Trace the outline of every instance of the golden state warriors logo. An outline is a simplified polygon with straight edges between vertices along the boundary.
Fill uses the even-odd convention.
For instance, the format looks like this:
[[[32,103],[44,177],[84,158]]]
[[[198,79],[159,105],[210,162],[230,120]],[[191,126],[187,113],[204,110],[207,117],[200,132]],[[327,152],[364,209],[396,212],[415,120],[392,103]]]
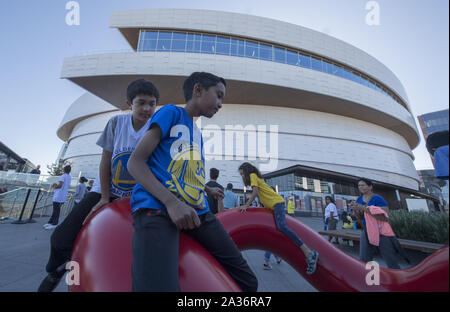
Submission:
[[[129,159],[131,155],[131,152],[124,152],[119,154],[113,157],[111,167],[112,165],[112,170],[111,183],[113,187],[120,191],[125,192],[131,192],[136,182],[130,174],[127,169],[127,164]]]
[[[201,152],[198,147],[190,145],[180,145],[180,150],[173,158],[167,170],[171,174],[172,180],[166,182],[170,191],[175,193],[188,204],[198,209],[206,209],[204,192],[205,182],[205,174],[204,163],[201,156]]]

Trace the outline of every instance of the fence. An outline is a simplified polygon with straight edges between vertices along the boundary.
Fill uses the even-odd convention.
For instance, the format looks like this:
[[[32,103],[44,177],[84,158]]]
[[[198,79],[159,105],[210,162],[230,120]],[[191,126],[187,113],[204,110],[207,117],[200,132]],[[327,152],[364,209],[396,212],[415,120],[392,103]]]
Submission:
[[[50,216],[52,212],[53,202],[53,196],[54,190],[50,189],[46,190],[38,187],[21,187],[14,190],[1,194],[0,195],[0,222],[5,223],[22,224],[35,222],[32,217],[43,217]],[[61,208],[61,217],[64,218],[69,213],[72,208],[74,203],[73,192],[69,192],[67,200]]]

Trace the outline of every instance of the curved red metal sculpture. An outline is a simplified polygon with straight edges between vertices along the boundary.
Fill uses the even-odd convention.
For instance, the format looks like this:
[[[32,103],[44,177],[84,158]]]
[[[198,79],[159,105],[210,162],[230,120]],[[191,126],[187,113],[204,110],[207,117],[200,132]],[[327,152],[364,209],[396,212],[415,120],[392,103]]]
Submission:
[[[383,291],[387,292],[400,291],[449,291],[449,249],[448,245],[435,252],[415,267],[402,270],[380,268],[380,285],[367,285],[366,276],[371,269],[366,269],[366,264],[348,255],[331,244],[317,233],[294,218],[286,216],[287,225],[310,247],[319,252],[320,257],[316,273],[306,276],[306,265],[302,251],[288,238],[276,229],[273,214],[265,208],[249,208],[244,214],[234,208],[216,215],[240,250],[251,249],[268,250],[280,256],[295,269],[319,291]],[[80,285],[69,286],[69,291],[131,291],[131,244],[133,233],[132,221],[128,199],[122,199],[102,208],[88,220],[78,236],[71,258],[80,264]],[[181,291],[216,292],[241,291],[236,284],[212,256],[196,242],[186,235],[180,234],[179,273]]]

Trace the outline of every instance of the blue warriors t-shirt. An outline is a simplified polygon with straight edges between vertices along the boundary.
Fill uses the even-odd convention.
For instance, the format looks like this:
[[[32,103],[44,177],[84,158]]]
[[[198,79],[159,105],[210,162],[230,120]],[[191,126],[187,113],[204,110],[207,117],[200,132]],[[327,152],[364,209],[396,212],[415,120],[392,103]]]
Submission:
[[[162,134],[160,142],[147,161],[148,167],[163,186],[164,186],[182,201],[196,209],[198,215],[206,213],[209,209],[205,193],[205,170],[204,165],[203,142],[201,133],[187,113],[184,108],[176,106],[172,104],[168,104],[159,109],[152,117],[149,125],[149,129],[153,126],[157,125],[161,130]],[[130,202],[132,212],[142,208],[159,209],[167,211],[165,206],[156,198],[148,192],[138,183],[135,184]]]
[[[375,194],[369,201],[368,203],[367,203],[363,201],[363,197],[362,195],[358,197],[356,201],[358,204],[370,206],[383,207],[387,207],[388,205],[384,198],[379,195]],[[363,218],[363,223],[365,226],[365,218]]]

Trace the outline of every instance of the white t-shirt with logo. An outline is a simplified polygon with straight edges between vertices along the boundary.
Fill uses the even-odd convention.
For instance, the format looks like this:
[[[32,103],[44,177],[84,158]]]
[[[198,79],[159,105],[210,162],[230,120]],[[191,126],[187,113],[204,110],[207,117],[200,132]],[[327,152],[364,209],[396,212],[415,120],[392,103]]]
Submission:
[[[63,182],[62,187],[55,190],[53,198],[53,202],[64,203],[66,200],[71,181],[71,177],[69,174],[65,173],[59,178],[57,185],[59,182]]]
[[[122,197],[131,196],[134,185],[137,183],[127,170],[127,165],[129,158],[139,142],[146,132],[148,130],[150,119],[147,122],[139,131],[135,131],[132,124],[132,114],[113,116],[108,122],[102,134],[96,143],[107,151],[112,152],[111,165],[110,196]],[[92,187],[91,192],[101,193],[100,179],[98,175]]]
[[[324,214],[325,220],[330,217],[331,213],[332,211],[333,213],[333,218],[337,220],[339,220],[339,218],[337,208],[335,204],[331,203],[329,203],[325,209],[325,216]]]

